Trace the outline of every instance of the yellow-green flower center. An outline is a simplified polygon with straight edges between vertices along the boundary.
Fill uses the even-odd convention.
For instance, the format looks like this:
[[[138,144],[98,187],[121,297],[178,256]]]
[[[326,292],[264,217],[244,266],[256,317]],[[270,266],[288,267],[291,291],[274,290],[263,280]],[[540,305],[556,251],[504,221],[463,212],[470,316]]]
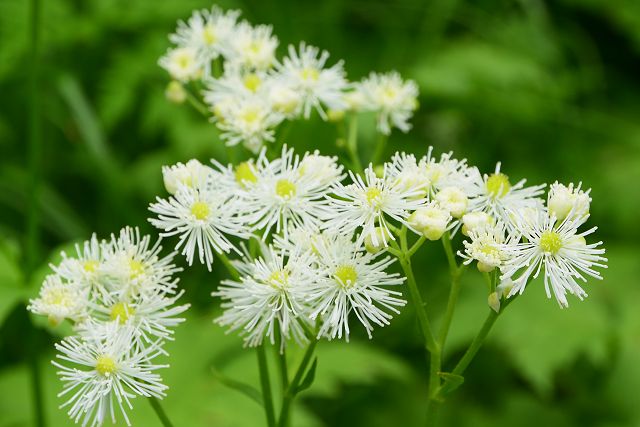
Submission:
[[[508,176],[499,172],[488,177],[486,184],[486,188],[489,195],[494,198],[501,198],[505,196],[509,191],[511,187]]]
[[[553,231],[546,231],[541,234],[539,242],[540,247],[545,253],[555,254],[562,248],[563,244],[562,240],[560,236],[557,232]]]
[[[92,273],[96,271],[99,265],[99,262],[94,260],[88,260],[83,263],[83,268],[85,272]]]
[[[244,187],[246,182],[254,183],[257,182],[257,178],[253,171],[252,165],[248,162],[242,162],[236,167],[235,172],[235,180],[239,183]]]
[[[254,73],[250,73],[245,76],[243,80],[243,83],[246,89],[253,93],[254,93],[258,90],[261,85],[262,81],[259,76]]]
[[[252,124],[260,120],[260,111],[256,108],[248,108],[238,116],[247,124]]]
[[[129,267],[130,275],[131,279],[135,279],[139,277],[145,273],[145,268],[142,262],[139,261],[134,259],[130,259],[129,262]]]
[[[499,258],[500,254],[500,250],[495,246],[490,244],[484,244],[479,249],[481,253],[489,257],[492,257]]]
[[[304,67],[300,72],[300,77],[305,81],[311,81],[316,82],[319,78],[319,70],[313,67]]]
[[[335,280],[343,287],[346,288],[353,286],[356,282],[358,277],[357,273],[354,267],[350,265],[342,265],[338,266],[334,273]]]
[[[209,45],[213,45],[217,41],[217,37],[213,25],[210,24],[206,26],[205,25],[202,35],[205,43]]]
[[[126,323],[130,316],[132,316],[135,314],[135,310],[131,307],[125,302],[119,302],[111,307],[110,316],[111,320],[115,320],[118,319],[119,323],[122,324]]]
[[[96,360],[96,364],[95,368],[97,372],[104,376],[108,376],[113,373],[117,370],[116,362],[110,356],[104,355],[100,355]]]
[[[366,190],[365,195],[367,201],[369,205],[376,207],[377,207],[380,201],[379,199],[381,194],[381,190],[379,188],[375,187],[371,187]]]
[[[282,269],[274,272],[270,275],[267,281],[272,287],[279,288],[285,287],[288,283],[289,277],[289,273],[286,269]]]
[[[286,179],[281,179],[276,182],[276,186],[275,191],[278,196],[284,199],[289,199],[296,194],[296,189],[295,185],[290,181]]]
[[[196,201],[191,207],[191,212],[194,217],[198,220],[203,220],[207,219],[210,213],[210,209],[208,205],[204,202],[200,201]]]

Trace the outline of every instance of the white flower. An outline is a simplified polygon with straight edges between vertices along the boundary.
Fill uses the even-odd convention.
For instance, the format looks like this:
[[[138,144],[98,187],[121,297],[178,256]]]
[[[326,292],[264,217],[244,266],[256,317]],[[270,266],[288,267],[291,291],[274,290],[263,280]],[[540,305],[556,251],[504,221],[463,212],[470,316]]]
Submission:
[[[293,151],[284,147],[281,157],[269,163],[263,152],[258,161],[258,167],[261,172],[260,178],[251,186],[247,188],[247,192],[241,203],[242,215],[254,230],[259,230],[266,236],[274,226],[276,233],[283,232],[286,236],[289,225],[296,227],[306,226],[316,228],[320,225],[320,218],[326,214],[328,202],[325,197],[332,185],[339,177],[333,174],[341,172],[339,167],[330,170],[333,179],[318,179],[317,175],[310,167],[312,160],[306,161],[307,171],[301,167],[305,164],[305,158],[301,161]]]
[[[183,21],[179,21],[177,30],[175,34],[170,35],[170,40],[174,43],[181,47],[188,47],[194,49],[199,59],[205,66],[208,75],[210,71],[210,62],[224,52],[228,51],[228,45],[234,33],[236,22],[240,14],[239,11],[232,10],[224,12],[215,5],[210,10],[194,11],[186,23]]]
[[[508,176],[500,172],[500,163],[497,163],[494,174],[481,176],[477,170],[474,170],[476,186],[476,190],[471,193],[473,193],[470,202],[469,211],[481,211],[486,212],[496,219],[500,219],[511,229],[512,221],[509,216],[509,212],[527,208],[539,209],[542,205],[542,201],[537,197],[543,193],[544,185],[525,187],[526,180],[522,179],[514,185],[511,185]]]
[[[207,186],[203,188],[196,189],[184,186],[180,188],[175,195],[167,199],[157,198],[157,203],[151,204],[149,210],[159,216],[148,220],[156,227],[164,231],[161,236],[179,235],[179,241],[175,249],[182,250],[182,254],[186,256],[189,266],[193,263],[194,256],[197,250],[200,262],[205,264],[210,271],[213,260],[213,252],[228,252],[232,249],[238,251],[224,234],[246,237],[243,226],[235,216],[236,208],[232,195]]]
[[[138,228],[125,227],[120,232],[118,236],[112,235],[111,242],[108,246],[108,251],[105,255],[104,269],[106,277],[105,286],[107,294],[102,293],[101,297],[106,301],[114,302],[129,299],[145,294],[150,294],[160,291],[166,293],[174,293],[178,280],[173,278],[173,274],[182,270],[173,264],[174,252],[160,258],[160,239],[151,245],[151,237],[147,235],[141,236]]]
[[[78,284],[86,287],[95,288],[100,292],[105,273],[104,269],[105,255],[110,252],[111,243],[98,240],[94,233],[90,240],[84,242],[81,247],[78,243],[75,247],[77,254],[73,257],[68,256],[64,251],[61,253],[62,259],[59,265],[50,265],[53,271],[63,279],[71,283]]]
[[[180,186],[198,187],[204,184],[211,171],[209,167],[202,165],[197,159],[191,159],[186,164],[180,163],[170,166],[162,166],[163,181],[167,192],[174,195]]]
[[[332,191],[333,197],[329,197],[330,207],[323,227],[341,233],[351,235],[357,228],[362,228],[361,234],[357,240],[359,244],[363,242],[366,236],[371,235],[373,244],[378,244],[374,229],[378,226],[382,227],[385,231],[382,236],[385,247],[389,240],[387,236],[394,240],[388,226],[389,218],[405,224],[410,213],[424,205],[425,200],[418,198],[423,193],[418,189],[406,189],[402,182],[385,176],[388,169],[386,165],[382,178],[377,177],[371,165],[365,171],[365,179],[349,171],[353,183],[346,186],[340,183],[336,184]]]
[[[405,305],[406,301],[401,298],[402,293],[388,288],[403,283],[404,279],[396,273],[390,274],[384,271],[395,260],[389,257],[378,259],[375,255],[365,252],[347,236],[334,235],[331,239],[319,240],[317,247],[317,257],[321,271],[316,280],[310,284],[308,295],[309,304],[312,308],[310,319],[320,318],[322,322],[317,336],[331,339],[344,337],[348,341],[350,331],[349,324],[349,315],[353,312],[371,338],[374,325],[382,327],[388,324],[393,315],[399,313],[397,308]]]
[[[337,110],[344,109],[346,105],[342,92],[347,86],[342,60],[329,68],[325,68],[329,53],[325,51],[320,52],[318,48],[306,45],[302,42],[297,51],[293,45],[289,45],[289,56],[284,58],[281,64],[276,66],[282,77],[290,83],[293,90],[302,94],[303,112],[305,118],[309,117],[312,109],[316,108],[322,118],[327,119],[322,106]]]
[[[225,105],[219,112],[218,126],[222,132],[220,136],[228,146],[232,146],[242,143],[246,148],[255,153],[259,152],[265,141],[272,142],[275,140],[274,135],[274,128],[281,123],[284,117],[272,109],[265,99],[253,95],[252,97],[240,98],[233,102]]]
[[[566,186],[557,182],[550,185],[548,196],[548,205],[549,213],[554,215],[558,221],[562,221],[568,217],[579,219],[586,219],[589,213],[591,198],[589,194],[591,189],[585,191],[581,190],[581,183],[574,187],[573,182]]]
[[[280,334],[282,349],[287,339],[292,338],[299,344],[307,341],[302,322],[308,322],[308,309],[305,304],[307,286],[316,279],[317,273],[312,266],[313,258],[309,252],[296,252],[286,255],[269,248],[264,257],[253,261],[252,275],[242,277],[240,281],[223,281],[221,287],[211,295],[221,297],[224,313],[214,321],[220,325],[229,326],[230,330],[241,330],[247,346],[257,346],[262,344],[264,338],[268,337],[271,343],[275,343],[275,334]]]
[[[449,211],[450,214],[455,218],[459,218],[463,216],[467,209],[469,203],[468,198],[464,191],[460,188],[455,186],[451,186],[442,189],[435,194],[435,199],[441,207]]]
[[[199,78],[202,73],[202,65],[197,56],[197,50],[192,47],[180,47],[169,49],[165,55],[159,59],[159,65],[166,70],[170,74],[172,78],[183,83]]]
[[[415,191],[419,193],[418,198],[422,198],[427,197],[431,183],[430,176],[427,169],[427,163],[423,158],[419,163],[413,154],[395,153],[390,162],[386,163],[387,175],[390,180],[398,181],[397,185],[407,191]]]
[[[122,325],[131,326],[134,330],[135,339],[138,345],[145,346],[155,341],[159,338],[166,339],[172,339],[173,329],[185,319],[177,316],[187,310],[190,305],[175,305],[178,299],[184,294],[184,289],[173,296],[168,296],[159,288],[156,292],[138,295],[134,298],[124,299],[116,302],[100,300],[92,304],[94,312],[94,318],[104,321],[117,321]],[[80,325],[80,331],[92,326]]]
[[[294,118],[300,114],[303,100],[303,94],[295,88],[292,82],[279,75],[275,75],[266,82],[265,89],[268,100],[274,110],[282,114],[288,118]]]
[[[154,371],[168,366],[153,364],[151,360],[161,353],[157,345],[152,345],[142,348],[132,345],[134,332],[132,328],[118,326],[115,321],[106,327],[106,336],[100,337],[91,335],[67,338],[55,346],[58,351],[57,360],[52,362],[59,370],[58,375],[65,385],[59,396],[70,396],[62,407],[70,407],[67,414],[76,422],[82,422],[83,426],[101,426],[109,416],[114,424],[116,420],[115,411],[119,408],[126,423],[130,425],[126,410],[132,408],[131,400],[138,396],[163,398],[167,386],[162,383],[161,377]]]
[[[430,240],[439,240],[445,232],[453,226],[452,219],[448,209],[441,207],[438,202],[432,201],[424,207],[419,208],[410,215],[407,221],[413,231],[423,235]]]
[[[465,236],[469,236],[469,233],[473,231],[478,231],[484,228],[493,226],[495,223],[495,219],[490,215],[485,212],[471,212],[464,214],[461,220],[462,222],[462,232]]]
[[[207,88],[203,93],[203,97],[206,103],[213,109],[220,105],[231,105],[228,103],[241,98],[249,98],[256,94],[260,94],[263,98],[265,94],[265,85],[269,78],[265,72],[256,71],[246,72],[234,69],[227,69],[222,77],[216,79],[212,79],[207,83]]]
[[[341,180],[344,176],[342,173],[343,167],[337,163],[337,157],[321,155],[318,149],[311,153],[306,153],[300,162],[299,167],[299,171],[300,175],[304,176],[308,179],[316,180],[320,185],[333,184]]]
[[[439,191],[448,187],[457,187],[463,191],[467,196],[476,191],[477,183],[474,179],[478,173],[476,168],[472,168],[467,165],[466,159],[458,160],[452,157],[453,152],[443,153],[438,160],[433,155],[433,147],[430,146],[427,153],[426,157],[420,160],[419,167],[426,170],[425,174],[430,185],[430,193],[433,197]]]
[[[578,228],[585,220],[568,218],[558,224],[553,215],[549,215],[545,210],[539,210],[537,216],[523,215],[519,212],[513,212],[515,226],[524,239],[522,243],[506,246],[510,259],[502,269],[502,278],[513,278],[514,285],[508,296],[523,292],[530,279],[537,277],[542,269],[544,273],[544,282],[547,295],[550,299],[552,291],[561,308],[569,305],[566,296],[567,291],[581,299],[587,296],[586,292],[578,285],[577,280],[586,281],[586,275],[601,280],[600,272],[594,271],[594,267],[606,268],[607,259],[601,256],[606,251],[599,247],[603,242],[587,244],[584,237],[596,231],[596,227],[579,233]]]
[[[69,319],[75,322],[80,321],[86,314],[88,306],[88,298],[89,288],[76,282],[64,282],[59,275],[48,275],[45,280],[40,290],[38,298],[30,300],[27,309],[35,314],[47,316],[50,324],[55,327],[65,319]]]
[[[501,222],[495,225],[479,228],[469,231],[469,240],[463,242],[465,248],[464,253],[459,251],[458,255],[465,259],[464,264],[468,265],[475,260],[477,261],[477,268],[482,272],[488,272],[492,271],[497,267],[502,267],[509,258],[509,250],[506,248],[513,239],[508,240],[506,236],[506,226]]]
[[[415,82],[409,80],[404,82],[400,76],[396,71],[384,74],[373,72],[358,85],[358,91],[362,94],[365,108],[377,112],[377,130],[386,135],[390,135],[392,125],[405,133],[410,130],[411,126],[408,122],[418,105],[417,97],[418,95],[418,88]]]
[[[246,22],[241,22],[236,28],[233,35],[230,40],[230,48],[226,56],[230,66],[247,70],[266,70],[272,67],[276,61],[275,56],[275,51],[279,43],[277,38],[272,35],[272,26],[260,25],[253,27]]]

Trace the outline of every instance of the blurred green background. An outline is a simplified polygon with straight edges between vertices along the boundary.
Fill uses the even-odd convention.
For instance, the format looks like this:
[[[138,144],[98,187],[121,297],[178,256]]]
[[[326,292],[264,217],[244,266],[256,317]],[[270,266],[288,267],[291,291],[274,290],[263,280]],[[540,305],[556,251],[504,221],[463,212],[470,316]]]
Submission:
[[[640,426],[640,347],[638,219],[640,201],[640,3],[636,0],[603,0],[357,1],[333,0],[318,2],[250,0],[218,3],[225,8],[239,8],[250,22],[273,24],[282,48],[301,39],[331,51],[332,59],[344,58],[350,79],[358,79],[371,71],[397,70],[420,83],[420,106],[408,135],[393,134],[388,149],[424,153],[430,144],[439,152],[451,150],[489,173],[497,160],[513,181],[525,177],[532,183],[581,181],[593,189],[592,224],[600,226],[595,238],[604,240],[610,261],[603,282],[588,283],[589,298],[561,311],[536,282],[506,313],[468,373],[464,386],[444,405],[440,424],[444,426]],[[48,263],[68,243],[87,239],[94,230],[102,238],[130,223],[153,233],[146,220],[148,203],[163,192],[160,166],[193,158],[226,160],[214,127],[187,106],[172,105],[163,97],[167,76],[155,63],[168,46],[167,34],[194,9],[210,7],[208,1],[108,0],[43,0],[40,21],[40,76],[35,98],[30,95],[29,77],[32,70],[29,18],[31,1],[0,0],[0,355],[0,427],[33,425],[29,363],[41,366],[48,426],[71,425],[55,396],[61,387],[49,362],[54,355],[52,343],[64,333],[37,321],[35,331],[25,310],[25,299],[36,294]],[[298,426],[411,426],[424,424],[425,362],[413,314],[409,306],[389,327],[376,332],[371,342],[358,331],[350,344],[321,342],[316,384],[302,395],[293,420]],[[170,392],[165,407],[176,426],[256,426],[264,421],[260,406],[224,386],[212,375],[212,366],[229,375],[256,383],[255,355],[210,322],[216,310],[209,294],[225,272],[196,266],[181,276],[192,308],[169,347],[171,368],[164,373]],[[473,272],[466,277],[445,360],[445,368],[455,363],[488,311],[481,277]],[[430,244],[419,254],[423,291],[433,307],[444,304],[447,288],[444,258],[438,244]],[[334,127],[313,120],[296,124],[288,140],[300,150],[320,147],[326,153],[336,152]],[[38,193],[31,191],[27,162],[28,142],[33,133],[29,112],[32,104],[40,105],[43,141],[37,171],[41,179]],[[134,425],[158,425],[149,405],[139,398],[131,417]],[[32,250],[27,250],[26,219],[35,212],[41,225]],[[365,117],[361,135],[363,154],[373,143],[372,127]]]

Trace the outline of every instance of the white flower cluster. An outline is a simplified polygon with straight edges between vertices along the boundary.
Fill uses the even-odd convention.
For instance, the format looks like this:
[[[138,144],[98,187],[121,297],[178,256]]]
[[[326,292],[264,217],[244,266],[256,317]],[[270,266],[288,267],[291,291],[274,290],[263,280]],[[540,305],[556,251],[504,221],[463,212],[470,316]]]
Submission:
[[[179,234],[179,247],[190,262],[197,257],[211,268],[211,253],[242,252],[229,239],[253,239],[249,244],[258,243],[261,254],[254,256],[246,249],[244,261],[234,263],[242,275],[236,280],[225,281],[213,295],[222,297],[225,313],[216,321],[235,330],[241,330],[247,344],[253,346],[261,344],[265,336],[274,342],[278,333],[282,335],[282,345],[291,337],[298,342],[306,342],[308,335],[305,330],[318,324],[318,337],[349,339],[349,314],[353,312],[370,335],[374,325],[385,326],[398,307],[405,304],[400,292],[389,288],[404,282],[398,275],[384,272],[393,259],[366,252],[361,237],[353,238],[356,224],[345,231],[332,225],[333,205],[338,200],[332,196],[345,176],[335,157],[323,156],[316,152],[299,157],[285,147],[280,157],[269,162],[264,149],[256,159],[233,166],[224,166],[215,162],[211,168],[194,160],[163,169],[167,191],[174,193],[167,199],[160,199],[149,208],[159,216],[150,220],[164,235]]]
[[[309,117],[315,109],[323,119],[342,117],[347,112],[355,113],[369,111],[377,112],[379,132],[389,135],[393,126],[406,133],[410,128],[409,120],[418,106],[417,98],[418,94],[417,85],[412,81],[404,81],[396,71],[385,74],[372,73],[360,82],[349,83],[341,61],[329,64],[329,53],[301,42],[298,47],[289,45],[286,57],[279,59],[275,56],[279,42],[268,25],[251,26],[247,21],[238,22],[240,13],[236,11],[224,12],[215,6],[210,10],[195,11],[187,22],[179,22],[177,31],[169,37],[175,45],[158,61],[174,80],[167,89],[167,96],[173,101],[182,102],[186,99],[185,84],[199,91],[203,87],[202,96],[227,145],[242,144],[256,154],[265,142],[274,142],[276,129],[283,121]]]
[[[601,278],[594,268],[604,266],[602,243],[587,244],[584,237],[595,230],[577,231],[588,217],[590,198],[579,186],[552,184],[546,205],[540,197],[545,186],[526,187],[524,180],[514,185],[498,166],[491,175],[483,175],[475,168],[447,153],[436,159],[431,150],[422,158],[397,152],[377,176],[371,165],[362,174],[344,173],[336,158],[309,152],[300,157],[285,147],[280,156],[270,161],[264,148],[258,157],[235,166],[216,163],[206,166],[196,160],[164,168],[164,181],[171,196],[151,205],[150,210],[159,216],[149,220],[167,235],[177,234],[182,252],[191,263],[195,255],[210,268],[214,253],[222,254],[233,251],[244,256],[242,261],[232,261],[239,275],[223,282],[213,295],[222,299],[224,312],[215,322],[240,332],[248,346],[260,345],[264,339],[284,345],[289,339],[301,344],[308,340],[313,329],[318,338],[349,338],[349,317],[354,314],[370,336],[375,326],[385,326],[405,303],[400,290],[392,287],[403,284],[404,278],[387,271],[399,249],[397,240],[405,227],[424,239],[436,240],[461,228],[467,239],[460,254],[467,264],[476,260],[481,271],[501,270],[503,283],[492,297],[499,300],[522,292],[530,279],[543,272],[548,295],[552,291],[561,306],[567,306],[566,292],[583,298],[586,294],[576,282],[589,276]]]
[[[69,397],[63,407],[68,407],[69,417],[83,425],[101,426],[109,416],[115,423],[115,412],[118,408],[129,425],[126,409],[132,407],[131,400],[137,396],[163,398],[167,387],[155,371],[166,366],[155,362],[155,357],[166,353],[163,349],[164,341],[172,339],[173,328],[185,319],[178,317],[189,305],[175,305],[184,292],[177,290],[178,279],[172,277],[181,270],[172,264],[173,253],[164,257],[160,256],[161,247],[158,242],[152,244],[149,236],[141,236],[139,230],[127,227],[121,230],[118,236],[112,235],[110,240],[99,241],[95,235],[81,246],[76,246],[76,256],[71,257],[62,252],[62,262],[51,267],[55,273],[46,277],[37,299],[31,300],[28,309],[36,314],[47,316],[51,325],[55,326],[66,319],[72,322],[75,335],[64,339],[55,348],[60,352],[53,364],[60,369],[58,375],[65,385],[60,395]]]

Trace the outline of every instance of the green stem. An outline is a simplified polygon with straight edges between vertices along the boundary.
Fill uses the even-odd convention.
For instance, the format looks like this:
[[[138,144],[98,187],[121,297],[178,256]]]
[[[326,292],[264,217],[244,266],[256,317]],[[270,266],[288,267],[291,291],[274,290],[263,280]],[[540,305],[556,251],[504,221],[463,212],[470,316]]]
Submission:
[[[353,168],[356,173],[362,173],[364,169],[359,158],[357,145],[358,145],[358,116],[354,113],[350,115],[349,122],[348,132],[347,147],[351,160]]]
[[[444,351],[446,341],[453,317],[461,285],[460,277],[463,270],[464,266],[459,267],[451,277],[451,284],[447,306],[441,327],[439,333],[439,342],[441,350]]]
[[[264,345],[258,345],[256,348],[262,394],[265,413],[268,427],[275,427],[276,423],[270,382],[267,360],[265,352]]]
[[[297,393],[297,388],[299,387],[304,375],[313,356],[318,340],[314,337],[307,348],[293,379],[289,385],[283,399],[278,423],[278,427],[286,427],[288,424],[291,406]]]
[[[215,251],[219,259],[223,264],[226,268],[234,280],[240,280],[241,276],[237,269],[233,266],[231,262],[227,256],[224,252],[219,252]]]
[[[31,64],[28,76],[29,88],[29,116],[28,151],[27,155],[29,176],[28,187],[28,208],[26,222],[26,231],[25,284],[30,282],[31,273],[38,264],[40,211],[38,205],[39,190],[41,177],[40,172],[41,168],[40,163],[42,152],[41,92],[39,83],[40,77],[40,52],[41,4],[40,0],[31,0],[30,20],[30,38]],[[37,346],[39,341],[37,328],[33,324],[31,330],[32,351],[29,357],[32,393],[35,410],[35,424],[39,427],[46,426],[43,398],[42,381]]]
[[[499,315],[499,314],[492,310],[491,309],[482,327],[461,359],[453,369],[452,374],[457,375],[462,375],[481,347]]]
[[[172,424],[161,405],[160,400],[155,397],[149,397],[148,399],[151,405],[159,419],[164,427],[172,427]]]
[[[378,139],[375,149],[374,153],[371,159],[371,163],[375,166],[380,162],[384,154],[387,140],[388,140],[388,136],[380,133]]]
[[[448,231],[443,234],[442,238],[442,242],[449,266],[450,273],[452,276],[455,275],[458,268],[458,264],[457,263],[452,249],[450,237],[450,233]]]
[[[282,343],[282,338],[280,333],[276,333],[275,347],[276,355],[278,363],[282,393],[285,394],[289,384],[288,371],[286,353],[286,347],[284,346],[281,347]]]
[[[200,101],[189,89],[185,87],[184,89],[186,93],[186,98],[189,103],[200,113],[207,118],[211,117],[211,113],[205,104]]]

